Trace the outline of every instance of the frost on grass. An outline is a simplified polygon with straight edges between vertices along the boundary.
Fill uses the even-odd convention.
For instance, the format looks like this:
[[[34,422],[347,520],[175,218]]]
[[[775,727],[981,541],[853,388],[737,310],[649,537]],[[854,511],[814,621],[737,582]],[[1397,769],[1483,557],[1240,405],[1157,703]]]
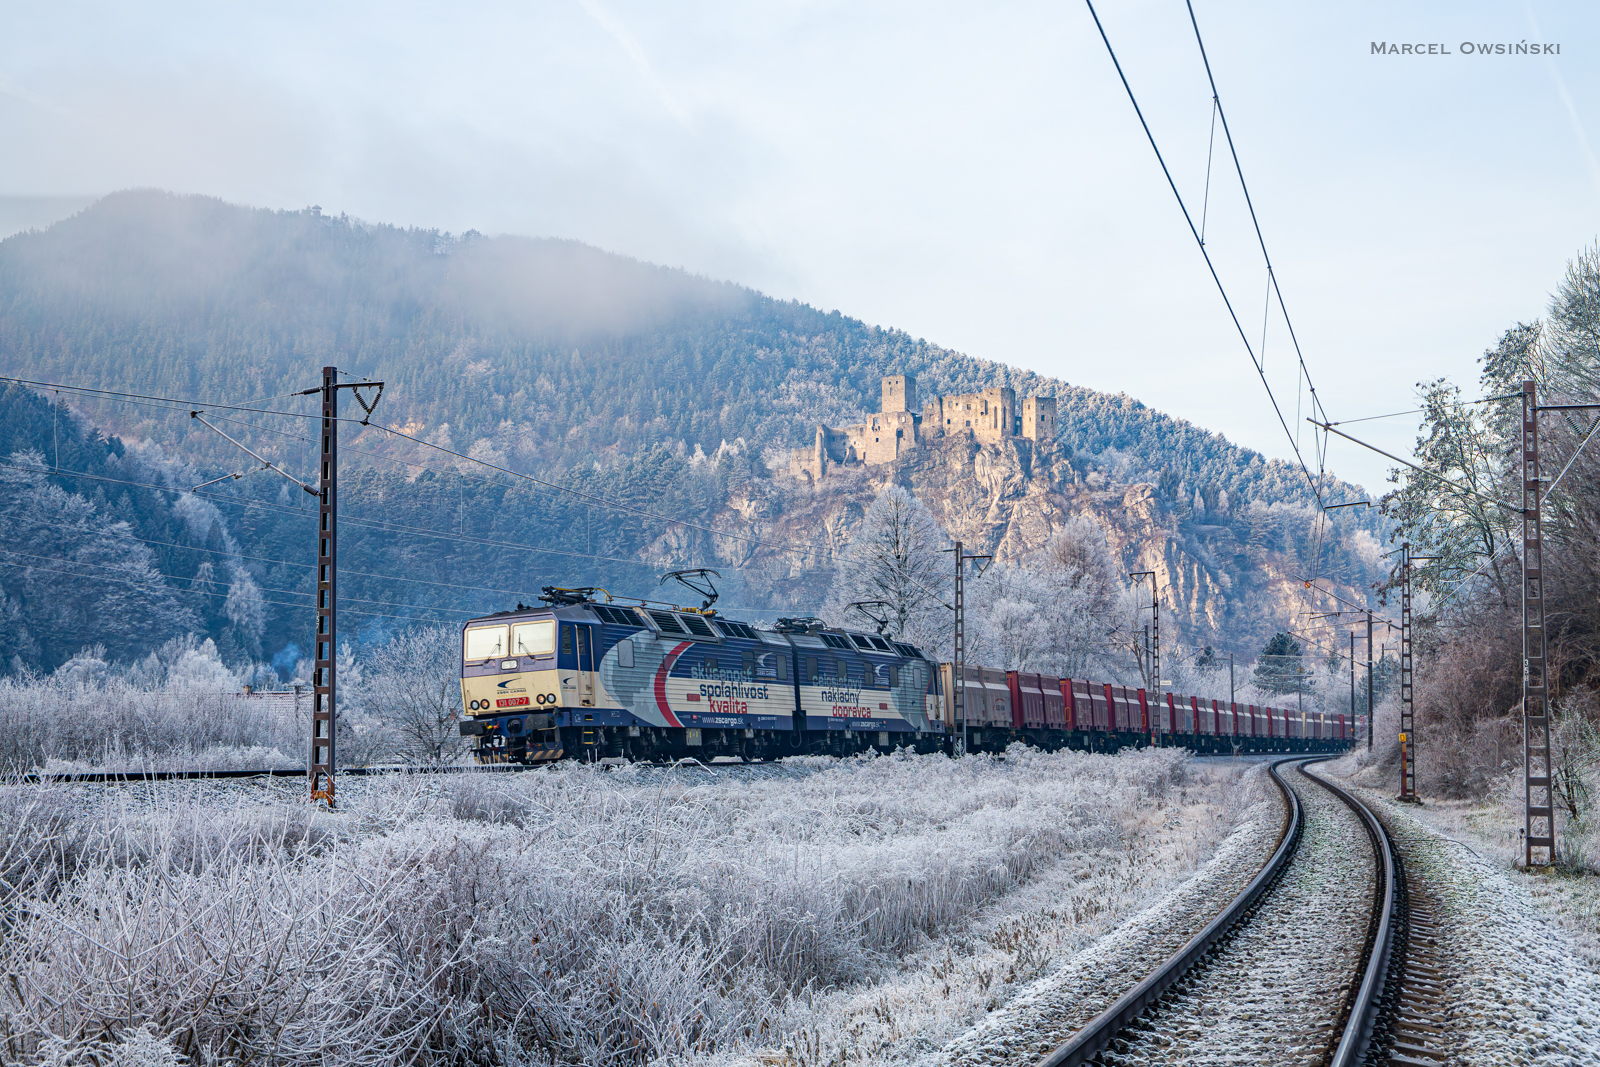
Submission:
[[[247,792],[122,792],[90,806],[79,789],[0,788],[0,1040],[6,1062],[111,1061],[162,1062],[163,1048],[191,1063],[643,1063],[781,1047],[793,1036],[784,1031],[827,991],[879,982],[911,954],[968,937],[974,917],[1078,856],[1113,855],[1181,807],[1187,763],[1173,750],[1108,756],[1014,750],[1007,759],[922,757],[794,761],[796,776],[752,781],[631,768],[612,773],[574,765],[520,775],[374,782],[336,814]],[[1035,935],[1025,923],[980,935],[1020,947]]]

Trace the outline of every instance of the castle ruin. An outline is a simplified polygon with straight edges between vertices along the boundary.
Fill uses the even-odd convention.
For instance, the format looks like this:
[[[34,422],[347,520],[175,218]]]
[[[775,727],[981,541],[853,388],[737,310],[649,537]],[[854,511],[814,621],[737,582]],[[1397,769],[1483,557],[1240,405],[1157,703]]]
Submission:
[[[908,374],[883,377],[881,411],[865,423],[838,429],[818,425],[814,444],[791,452],[789,469],[792,476],[805,477],[814,484],[822,480],[830,466],[857,463],[875,465],[892,462],[927,439],[966,432],[981,443],[998,443],[1008,436],[1049,443],[1056,433],[1056,398],[1025,396],[1019,409],[1014,389],[999,386],[972,394],[930,397],[919,415],[917,380]]]

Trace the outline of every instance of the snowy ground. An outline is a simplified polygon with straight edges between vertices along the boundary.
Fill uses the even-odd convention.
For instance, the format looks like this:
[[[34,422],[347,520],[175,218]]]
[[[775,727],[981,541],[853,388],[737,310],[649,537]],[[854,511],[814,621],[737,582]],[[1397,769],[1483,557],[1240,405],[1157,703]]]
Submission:
[[[1553,893],[1551,876],[1526,875],[1511,868],[1502,832],[1487,840],[1474,827],[1477,822],[1471,809],[1392,804],[1392,791],[1354,787],[1370,805],[1383,810],[1413,886],[1419,884],[1433,901],[1443,957],[1452,970],[1444,979],[1450,992],[1442,1008],[1451,1022],[1445,1031],[1455,1040],[1450,1065],[1551,1065],[1555,1067],[1589,1067],[1600,1062],[1600,977],[1583,955],[1593,953],[1593,926],[1575,940],[1573,900],[1589,898],[1589,891]]]
[[[1520,780],[1508,781],[1505,788],[1483,802],[1443,801],[1427,798],[1421,806],[1406,806],[1404,810],[1447,840],[1454,841],[1497,870],[1514,874],[1513,881],[1542,915],[1555,923],[1571,940],[1573,952],[1592,970],[1600,971],[1600,875],[1550,871],[1527,877],[1518,870],[1522,859],[1522,801]],[[1399,787],[1373,768],[1362,766],[1356,758],[1348,757],[1322,766],[1326,771],[1367,789],[1373,796],[1392,797]]]
[[[1277,822],[1252,805],[1255,769],[1161,751],[1105,756],[1015,750],[1006,758],[799,759],[759,772],[560,767],[526,774],[341,780],[341,810],[332,814],[299,801],[299,782],[161,783],[129,787],[0,787],[0,1060],[23,1063],[109,1062],[121,1042],[173,1048],[199,1062],[255,1060],[328,1066],[455,1062],[635,1064],[772,1058],[817,1064],[850,1049],[849,1062],[918,1062],[1186,879],[1240,821]],[[1222,894],[1194,906],[1215,911]]]
[[[1304,823],[1302,838],[1285,872],[1253,909],[1241,929],[1213,952],[1182,982],[1145,1013],[1146,1025],[1126,1035],[1118,1050],[1101,1052],[1101,1063],[1130,1066],[1150,1064],[1225,1065],[1237,1063],[1245,1049],[1254,1061],[1284,1067],[1313,1067],[1326,1061],[1354,981],[1359,980],[1376,882],[1373,846],[1361,820],[1341,799],[1292,769],[1284,774],[1301,801]]]
[[[1257,874],[1278,842],[1283,806],[1260,761],[1196,760],[1188,764],[1188,784],[1178,797],[1157,799],[1134,812],[1127,838],[1114,846],[1080,852],[979,913],[965,930],[954,931],[904,958],[892,973],[798,1004],[786,1019],[787,1041],[754,1058],[769,1064],[1031,1064],[1099,1012],[1190,939]],[[729,1058],[748,1063],[749,1054]]]

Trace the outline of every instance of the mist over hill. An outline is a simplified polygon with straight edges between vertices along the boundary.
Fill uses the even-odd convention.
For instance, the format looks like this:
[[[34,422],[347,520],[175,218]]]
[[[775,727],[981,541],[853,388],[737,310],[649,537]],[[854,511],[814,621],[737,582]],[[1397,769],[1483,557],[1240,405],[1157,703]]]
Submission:
[[[569,242],[404,229],[321,213],[256,210],[201,197],[142,190],[113,194],[61,223],[0,241],[0,369],[25,378],[223,404],[275,397],[264,408],[310,412],[310,398],[284,397],[317,384],[323,364],[388,383],[376,420],[506,467],[608,499],[754,537],[816,535],[790,525],[799,514],[832,514],[828,543],[841,544],[876,486],[893,477],[916,490],[924,462],[808,489],[790,484],[768,461],[811,440],[816,424],[843,425],[875,410],[883,374],[913,373],[927,395],[1002,386],[1059,399],[1058,474],[1039,493],[1058,492],[1072,479],[1114,535],[1124,486],[1151,484],[1136,526],[1159,525],[1173,569],[1209,573],[1180,622],[1200,642],[1231,619],[1280,616],[1284,603],[1229,592],[1258,556],[1277,553],[1283,574],[1311,568],[1328,546],[1308,528],[1313,498],[1301,471],[1138,403],[941,348],[906,333]],[[819,598],[827,578],[705,532],[612,510],[446,457],[373,429],[347,429],[342,559],[351,572],[352,628],[375,632],[428,612],[497,609],[548,584],[600,584],[628,594],[650,593],[664,565],[729,567],[729,601],[761,613],[802,608]],[[312,537],[301,493],[266,473],[211,490],[222,545],[209,551],[271,591],[259,596],[261,624],[248,634],[214,610],[200,613],[238,655],[270,657],[304,641],[309,622],[295,605],[310,576],[298,568]],[[247,459],[180,409],[63,396],[88,441],[100,430],[128,441],[177,488],[249,466]],[[312,452],[305,420],[234,412],[228,429],[292,471],[310,475]],[[1026,503],[1014,521],[978,523],[968,542],[1023,553],[1032,543]],[[90,465],[48,462],[44,478],[65,492],[92,495]],[[36,411],[10,450],[50,451]],[[180,592],[200,564],[197,557],[165,560]],[[1371,553],[1331,539],[1355,564],[1354,593]],[[75,650],[60,636],[37,661],[49,667]],[[1360,490],[1331,479],[1325,497],[1352,500]],[[1116,535],[1130,565],[1148,545]],[[0,589],[15,584],[16,560],[0,570]],[[1352,519],[1346,534],[1378,529]]]

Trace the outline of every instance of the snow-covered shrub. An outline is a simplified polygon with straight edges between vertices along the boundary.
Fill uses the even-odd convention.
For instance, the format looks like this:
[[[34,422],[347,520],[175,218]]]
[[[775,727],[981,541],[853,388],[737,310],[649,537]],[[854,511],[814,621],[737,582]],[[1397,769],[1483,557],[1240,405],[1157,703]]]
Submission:
[[[781,778],[729,779],[693,770],[561,766],[521,774],[367,780],[342,791],[342,812],[233,799],[197,788],[160,794],[189,799],[144,806],[118,793],[93,810],[61,800],[81,792],[2,789],[6,933],[0,944],[0,1032],[26,1064],[154,1024],[189,1061],[312,1064],[655,1062],[689,1053],[769,1046],[793,998],[881,974],[908,952],[960,927],[979,909],[1070,854],[1115,846],[1182,782],[1183,753],[1167,749],[1114,756],[1038,752],[1015,746],[1004,759],[900,756],[841,761],[794,759]]]

